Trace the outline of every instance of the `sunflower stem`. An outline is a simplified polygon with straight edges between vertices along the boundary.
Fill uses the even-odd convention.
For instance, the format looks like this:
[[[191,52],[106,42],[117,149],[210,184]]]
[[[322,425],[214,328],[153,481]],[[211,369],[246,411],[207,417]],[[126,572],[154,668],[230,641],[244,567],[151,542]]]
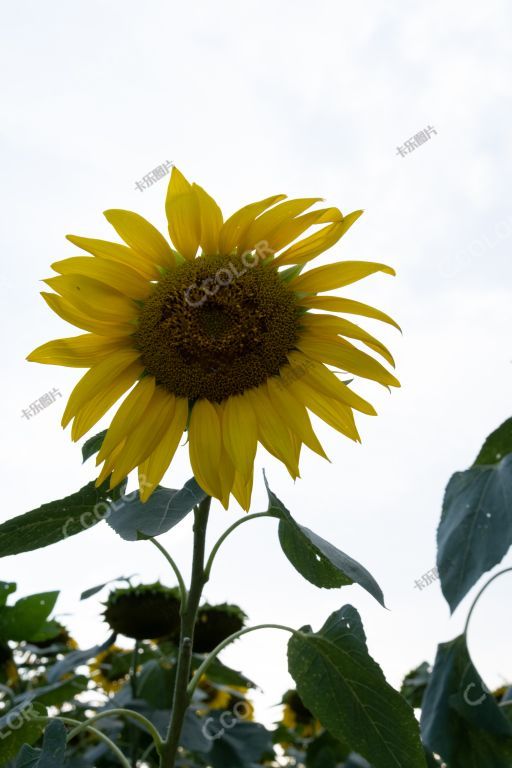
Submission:
[[[509,567],[502,570],[495,574],[485,583],[476,596],[474,600],[468,613],[466,621],[463,632],[464,636],[467,637],[468,630],[470,621],[475,608],[479,600],[482,595],[494,580],[498,578],[504,574],[512,571],[512,567]]]
[[[114,708],[99,713],[84,721],[76,723],[76,727],[69,735],[69,739],[74,738],[82,729],[89,728],[94,723],[108,717],[122,717],[136,721],[142,725],[149,733],[153,739],[158,749],[163,742],[155,726],[144,716],[136,711],[123,708]]]
[[[181,624],[179,650],[171,716],[166,739],[159,749],[160,759],[160,768],[174,768],[184,720],[190,700],[188,689],[191,667],[194,633],[198,610],[203,588],[208,579],[204,568],[206,534],[211,498],[207,496],[194,511],[194,536],[192,570],[190,586],[186,602],[182,604]]]
[[[174,560],[164,547],[154,538],[150,537],[148,540],[160,551],[171,566],[176,576],[179,587],[182,607],[187,602],[187,590],[181,573],[177,565]]]
[[[208,579],[210,575],[213,562],[221,546],[231,533],[241,525],[251,520],[264,517],[278,517],[274,512],[266,511],[267,512],[252,513],[241,518],[231,525],[219,538],[212,549],[205,568],[205,572]]]
[[[192,695],[201,678],[205,673],[207,669],[225,647],[243,635],[262,629],[276,629],[286,631],[292,634],[296,634],[296,630],[285,625],[266,623],[247,628],[242,629],[232,634],[219,644],[216,648],[211,651],[198,668],[195,673],[188,686],[188,695]]]

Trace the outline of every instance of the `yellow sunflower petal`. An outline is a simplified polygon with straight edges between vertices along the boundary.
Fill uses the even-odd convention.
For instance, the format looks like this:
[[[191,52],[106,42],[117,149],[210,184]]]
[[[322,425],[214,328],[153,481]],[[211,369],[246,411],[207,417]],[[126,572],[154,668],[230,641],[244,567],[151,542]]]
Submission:
[[[92,278],[113,288],[132,299],[141,300],[146,299],[152,289],[152,284],[138,272],[131,268],[111,260],[84,256],[79,256],[52,263],[52,269],[61,274],[72,274],[85,276]]]
[[[337,221],[293,245],[279,256],[275,263],[278,266],[290,264],[305,264],[326,250],[332,247],[348,230],[352,225],[362,214],[363,210],[357,210],[342,218],[341,221]]]
[[[113,338],[91,334],[77,336],[50,341],[34,349],[27,357],[27,361],[72,367],[82,367],[87,368],[92,366],[100,360],[117,350],[132,346],[131,341],[125,337]]]
[[[223,442],[229,456],[235,467],[244,477],[248,475],[250,469],[253,465],[256,453],[258,432],[257,427],[257,419],[253,409],[247,399],[241,394],[227,399],[224,406],[222,425]]]
[[[339,367],[343,370],[368,379],[376,381],[384,385],[399,387],[400,385],[397,379],[372,357],[357,349],[347,341],[339,339],[335,342],[326,341],[315,338],[301,337],[297,343],[297,347],[307,355],[315,360]]]
[[[195,258],[201,238],[201,220],[198,200],[192,186],[175,166],[173,167],[167,193],[165,205],[168,223],[168,228],[171,239],[175,247],[184,258],[191,260]]]
[[[266,450],[285,464],[290,474],[294,479],[300,476],[297,458],[296,446],[291,433],[278,411],[274,407],[264,387],[260,387],[246,391],[244,395],[248,399],[256,414],[259,440]]]
[[[149,457],[159,444],[169,426],[174,414],[176,397],[161,388],[157,387],[146,410],[145,418],[140,420],[134,428],[128,433],[124,447],[117,460],[112,473],[111,484],[112,488],[119,484],[131,471]]]
[[[220,482],[222,491],[221,502],[225,509],[228,509],[230,496],[234,482],[235,476],[235,468],[225,448],[222,446],[221,462],[220,460],[219,468]]]
[[[219,237],[219,249],[221,253],[228,255],[239,245],[248,228],[258,215],[276,203],[286,198],[286,195],[281,195],[272,196],[245,206],[234,213],[225,221],[221,229]]]
[[[239,253],[252,250],[259,242],[269,242],[273,234],[282,223],[297,216],[302,213],[308,208],[322,198],[304,198],[288,200],[277,205],[271,209],[263,213],[250,224],[238,247]]]
[[[200,186],[194,183],[192,186],[197,198],[199,209],[201,232],[200,241],[200,245],[204,253],[208,255],[216,255],[219,251],[219,235],[223,222],[223,216],[220,208],[212,197]]]
[[[299,352],[294,352],[289,355],[291,363],[291,373],[285,380],[290,382],[303,379],[308,385],[332,399],[339,400],[352,408],[368,415],[376,415],[376,411],[371,404],[358,395],[343,382],[339,380],[335,374],[324,365]]]
[[[145,416],[147,408],[153,396],[155,389],[155,379],[151,376],[146,376],[141,379],[119,407],[109,427],[97,456],[96,463],[101,463],[114,449],[135,427]]]
[[[143,217],[136,213],[120,209],[111,209],[104,212],[105,217],[128,246],[142,257],[161,267],[175,267],[175,258],[171,248],[161,233],[149,222]]]
[[[121,453],[127,440],[123,440],[112,452],[108,458],[105,462],[95,483],[96,487],[100,486],[111,474],[116,461]]]
[[[52,293],[41,292],[41,295],[50,308],[63,319],[77,327],[96,334],[109,337],[129,335],[135,333],[135,328],[134,324],[129,322],[117,323],[110,323],[97,320],[80,311],[67,300],[60,296]]]
[[[313,293],[328,291],[342,287],[357,281],[379,271],[385,272],[390,275],[395,275],[395,271],[391,267],[378,263],[358,261],[343,261],[336,263],[330,264],[315,268],[293,279],[290,283],[290,288],[296,292]]]
[[[117,401],[134,383],[141,373],[141,367],[138,363],[134,363],[124,370],[108,388],[100,392],[78,411],[73,421],[71,432],[72,441],[77,441],[93,427]]]
[[[137,306],[134,302],[117,291],[91,278],[70,274],[66,274],[50,278],[42,281],[75,306],[79,311],[106,322],[121,323],[136,320],[139,311]]]
[[[299,300],[299,305],[307,308],[335,312],[359,315],[381,321],[391,325],[401,330],[399,325],[387,314],[369,305],[350,299],[334,296],[320,296],[314,295],[304,297]]]
[[[99,362],[88,371],[80,380],[71,393],[62,420],[62,425],[65,427],[73,416],[91,399],[115,383],[116,379],[133,363],[140,357],[140,352],[130,349],[116,351],[107,358]],[[141,374],[144,366],[140,365]]]
[[[217,410],[207,399],[200,399],[194,404],[190,418],[189,433],[189,450],[191,464],[196,480],[206,493],[219,499],[223,497],[219,470],[222,453],[221,426]]]
[[[306,329],[308,333],[328,340],[335,340],[337,335],[360,340],[370,348],[380,354],[388,363],[394,367],[395,363],[392,355],[384,344],[363,329],[348,320],[327,314],[319,314],[307,313],[301,317],[301,325]]]
[[[243,475],[239,472],[235,472],[235,475],[232,490],[232,494],[243,509],[247,512],[250,508],[253,482],[253,469],[252,466],[248,477]]]
[[[310,212],[292,219],[287,220],[276,229],[270,237],[268,242],[271,248],[276,252],[280,250],[293,241],[309,228],[322,223],[342,221],[343,217],[340,210],[334,207],[330,207]],[[276,259],[275,264],[279,265]]]
[[[295,397],[310,410],[335,429],[356,442],[360,442],[360,438],[355,423],[352,410],[348,407],[324,395],[311,387],[302,380],[297,380],[290,384],[290,390]]]
[[[143,502],[147,500],[163,478],[172,461],[187,424],[189,408],[187,398],[176,398],[175,409],[172,419],[159,444],[146,460],[139,466],[139,479],[140,497]]]
[[[312,427],[310,419],[305,406],[298,402],[287,389],[286,379],[279,377],[272,377],[267,382],[268,393],[271,401],[276,411],[283,414],[289,427],[305,445],[324,458],[328,458],[323,449]]]
[[[140,273],[148,279],[153,279],[158,278],[159,272],[157,265],[153,263],[147,258],[143,257],[125,245],[108,241],[71,235],[66,235],[66,238],[71,242],[91,254],[99,258],[123,264]]]

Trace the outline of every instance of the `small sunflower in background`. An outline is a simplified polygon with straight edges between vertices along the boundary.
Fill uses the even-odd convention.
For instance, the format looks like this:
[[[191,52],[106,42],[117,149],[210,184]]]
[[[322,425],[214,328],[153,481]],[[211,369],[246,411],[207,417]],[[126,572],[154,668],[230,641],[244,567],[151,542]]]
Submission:
[[[397,326],[389,316],[367,304],[325,293],[351,284],[376,272],[395,273],[385,264],[360,261],[339,261],[301,272],[309,262],[335,244],[361,215],[359,210],[345,216],[335,207],[312,208],[321,198],[286,199],[281,193],[246,205],[225,219],[217,203],[200,185],[189,183],[176,167],[171,174],[165,207],[172,246],[156,228],[137,213],[116,209],[104,213],[123,243],[68,235],[81,252],[51,265],[57,274],[45,281],[52,291],[41,294],[53,312],[87,333],[42,344],[27,357],[30,361],[89,369],[72,391],[63,416],[63,427],[72,422],[71,437],[78,441],[126,394],[113,418],[97,458],[103,464],[97,484],[109,477],[112,488],[138,467],[141,499],[147,500],[166,472],[186,429],[193,475],[204,490],[227,506],[231,493],[245,509],[249,509],[257,445],[261,444],[297,478],[302,445],[327,458],[311,424],[309,411],[353,441],[360,441],[353,411],[375,415],[374,407],[338,378],[332,367],[392,387],[400,384],[374,354],[393,367],[393,357],[381,342],[342,314],[369,317]],[[352,342],[363,344],[368,354]],[[300,240],[313,227],[318,228]]]
[[[321,724],[305,706],[296,690],[289,690],[283,695],[282,704],[284,705],[282,719],[280,724],[289,730],[293,731],[297,736],[304,739],[311,738],[319,734],[323,729]]]
[[[200,709],[197,711],[203,715],[209,710],[216,710],[233,711],[240,719],[251,721],[254,719],[254,707],[251,701],[246,698],[249,688],[241,686],[235,686],[219,685],[208,679],[208,676],[203,676],[199,682],[198,689],[201,699]]]
[[[243,628],[247,619],[246,615],[238,606],[228,604],[212,605],[205,603],[199,610],[195,630],[193,648],[194,652],[201,654],[208,653],[215,649],[218,645],[231,635]]]
[[[114,694],[118,692],[129,679],[130,669],[133,651],[121,648],[116,645],[113,645],[105,651],[99,653],[89,665],[92,680],[107,694]]]
[[[180,619],[180,603],[179,590],[175,588],[167,588],[158,582],[153,584],[116,589],[108,595],[104,619],[114,632],[136,640],[146,640],[179,635]]]

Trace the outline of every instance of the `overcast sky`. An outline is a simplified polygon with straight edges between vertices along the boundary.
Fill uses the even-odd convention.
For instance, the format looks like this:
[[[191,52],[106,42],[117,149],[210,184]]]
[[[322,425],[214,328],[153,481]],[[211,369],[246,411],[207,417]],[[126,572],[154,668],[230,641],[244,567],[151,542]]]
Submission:
[[[3,6],[1,35],[2,267],[0,278],[3,339],[1,467],[3,474],[2,520],[73,492],[93,478],[94,464],[80,465],[80,449],[59,426],[65,400],[80,371],[27,363],[24,356],[41,342],[75,333],[49,310],[38,295],[51,263],[77,252],[63,237],[67,233],[109,238],[111,231],[101,212],[108,208],[135,209],[165,231],[165,179],[140,192],[134,183],[167,159],[214,195],[227,215],[242,204],[274,193],[321,197],[346,212],[363,207],[366,212],[346,237],[317,263],[339,258],[383,261],[396,267],[397,278],[376,275],[346,291],[346,295],[377,305],[398,319],[404,334],[366,322],[394,351],[402,389],[389,393],[372,385],[358,388],[378,406],[379,418],[359,417],[363,445],[357,447],[323,425],[318,428],[332,464],[305,452],[301,479],[294,484],[273,458],[260,454],[272,486],[298,520],[365,564],[382,586],[389,612],[358,587],[320,591],[301,578],[280,552],[274,521],[260,520],[242,527],[223,548],[206,591],[208,600],[238,602],[254,621],[320,626],[331,612],[349,601],[361,612],[371,651],[394,685],[418,662],[434,659],[436,644],[459,633],[471,598],[467,598],[451,620],[437,583],[419,592],[413,582],[435,564],[435,538],[444,487],[452,472],[470,465],[486,435],[511,414],[512,347],[510,287],[512,268],[510,27],[512,8],[503,0],[414,3],[396,0],[391,9],[377,1],[234,0],[175,2],[17,0]],[[18,581],[20,594],[61,588],[58,611],[66,615],[83,646],[106,638],[97,600],[78,605],[81,590],[124,573],[173,584],[172,574],[149,543],[126,544],[104,524],[54,547],[1,561],[0,579]],[[474,617],[469,642],[475,662],[490,687],[511,679],[509,585],[505,576],[486,595]],[[222,657],[262,685],[258,713],[268,723],[276,716],[272,707],[288,686],[284,634],[267,631],[245,637]],[[190,558],[190,520],[161,539],[186,569]],[[29,421],[21,417],[22,409],[55,387],[64,397]],[[213,505],[210,542],[241,513]],[[178,487],[191,476],[185,449],[165,479],[168,486]],[[396,148],[429,126],[435,130],[427,141],[403,157]],[[265,509],[263,482],[258,474],[253,511]]]

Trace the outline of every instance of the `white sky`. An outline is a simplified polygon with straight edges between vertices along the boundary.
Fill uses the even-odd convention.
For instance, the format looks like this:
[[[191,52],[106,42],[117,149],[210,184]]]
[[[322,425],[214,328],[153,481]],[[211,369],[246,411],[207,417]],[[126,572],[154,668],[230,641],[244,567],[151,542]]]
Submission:
[[[412,3],[400,0],[390,9],[378,2],[227,0],[182,3],[124,0],[73,2],[19,0],[4,6],[1,49],[3,266],[0,276],[3,340],[1,467],[3,471],[3,520],[74,491],[92,478],[93,464],[80,465],[80,450],[60,428],[63,399],[27,422],[20,410],[55,386],[67,397],[80,371],[25,363],[24,356],[42,341],[75,333],[39,299],[40,279],[50,275],[49,264],[76,252],[63,235],[112,236],[101,211],[111,207],[135,209],[165,231],[165,180],[140,193],[134,182],[168,158],[217,198],[227,215],[240,205],[273,193],[323,197],[346,212],[363,206],[367,212],[322,263],[334,257],[384,261],[398,269],[397,279],[377,275],[345,292],[394,314],[405,334],[366,322],[394,351],[403,388],[390,394],[371,385],[359,388],[378,405],[379,417],[358,419],[364,445],[356,447],[326,427],[318,429],[333,463],[305,454],[301,480],[294,484],[274,460],[261,456],[273,488],[299,520],[366,565],[384,589],[388,612],[358,587],[319,591],[297,575],[280,550],[273,520],[245,525],[225,546],[206,591],[208,600],[239,602],[253,621],[319,626],[332,611],[349,601],[361,612],[371,650],[393,684],[423,659],[433,660],[436,644],[460,632],[469,598],[451,620],[437,583],[419,593],[412,583],[434,565],[436,532],[444,486],[452,472],[469,466],[486,435],[509,416],[512,366],[510,297],[512,225],[509,185],[511,172],[510,5],[503,0]],[[62,588],[58,611],[75,614],[71,626],[84,646],[105,638],[96,600],[77,605],[82,589],[121,574],[139,573],[142,580],[174,580],[149,543],[126,544],[104,524],[52,548],[1,561],[0,578],[18,581],[20,594]],[[473,619],[469,643],[476,663],[489,686],[511,679],[509,585],[504,577],[486,595]],[[276,713],[270,707],[288,686],[284,634],[267,631],[247,637],[222,656],[262,685],[258,714],[269,723]],[[186,567],[191,540],[189,520],[162,539]],[[395,149],[429,124],[438,132],[404,159]],[[165,480],[177,488],[191,475],[184,449]],[[239,513],[214,505],[210,541]],[[253,511],[266,507],[262,480],[257,480]]]

